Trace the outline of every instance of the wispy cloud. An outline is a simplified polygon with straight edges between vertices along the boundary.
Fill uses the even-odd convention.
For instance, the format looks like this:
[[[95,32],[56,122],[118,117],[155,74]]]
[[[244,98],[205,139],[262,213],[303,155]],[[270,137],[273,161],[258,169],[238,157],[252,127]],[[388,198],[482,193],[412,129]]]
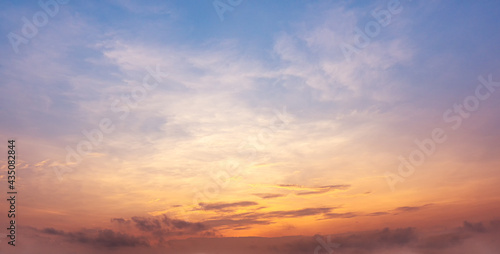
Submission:
[[[255,193],[257,194],[253,194],[264,199],[268,199],[277,198],[285,196],[284,194],[280,194],[266,193]]]
[[[66,240],[70,242],[75,242],[81,244],[90,245],[96,248],[102,247],[109,248],[133,247],[144,246],[149,246],[149,244],[145,237],[137,237],[107,229],[91,231],[91,230],[75,232],[65,232],[61,230],[57,230],[53,228],[46,228],[39,231],[42,233],[52,235],[59,236]]]
[[[242,202],[226,203],[214,203],[210,204],[202,203],[199,204],[202,210],[221,210],[223,211],[226,210],[232,210],[236,208],[241,207],[253,206],[258,205],[258,203],[250,201],[240,201]]]

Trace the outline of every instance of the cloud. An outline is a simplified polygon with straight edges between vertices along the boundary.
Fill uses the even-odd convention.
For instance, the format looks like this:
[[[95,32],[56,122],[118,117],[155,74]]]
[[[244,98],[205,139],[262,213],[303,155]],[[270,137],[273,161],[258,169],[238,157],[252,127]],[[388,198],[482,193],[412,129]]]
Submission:
[[[177,219],[173,219],[165,215],[154,217],[140,217],[136,216],[131,218],[137,228],[145,232],[149,232],[157,236],[166,237],[171,236],[192,235],[201,234],[201,235],[210,234],[208,235],[214,234],[210,226],[202,222],[191,222],[183,220]]]
[[[275,186],[275,187],[287,189],[294,191],[296,195],[302,196],[303,195],[311,195],[320,194],[332,191],[339,190],[345,190],[351,187],[352,186],[347,184],[339,185],[328,185],[315,187],[305,186],[294,184],[279,184]]]
[[[113,218],[109,221],[114,222],[115,222],[119,224],[129,224],[130,222],[130,220],[126,220],[122,218]]]
[[[298,254],[314,253],[319,248],[323,252],[325,243],[332,247],[333,253],[346,254],[354,253],[361,254],[406,253],[436,253],[447,254],[468,253],[489,254],[493,253],[500,248],[500,244],[496,240],[500,235],[500,228],[497,221],[471,223],[464,221],[462,226],[454,228],[444,228],[440,230],[428,230],[411,227],[401,228],[385,228],[376,230],[327,235],[271,237],[227,237],[217,236],[212,233],[208,233],[199,238],[175,239],[160,241],[155,245],[150,245],[145,238],[159,239],[167,235],[150,235],[145,232],[140,236],[133,236],[107,229],[93,230],[83,230],[75,232],[65,232],[54,228],[34,229],[35,231],[48,236],[65,239],[69,243],[109,249],[124,247],[124,252],[129,248],[132,252],[135,247],[149,247],[152,253],[172,252],[182,254],[211,251],[223,253],[227,252],[275,254],[283,253]],[[236,227],[238,223],[234,220],[230,222],[221,222],[220,225],[235,225],[235,230],[242,230],[251,228],[246,226]],[[242,221],[241,225],[250,223]]]
[[[226,203],[212,203],[214,204],[201,203],[199,204],[202,210],[221,210],[225,211],[227,210],[231,210],[238,207],[244,207],[258,205],[258,203],[250,201],[240,201],[242,202]]]
[[[60,230],[57,230],[53,228],[45,228],[40,231],[40,232],[53,235],[63,235],[65,234],[64,231]]]
[[[402,214],[400,213],[416,212],[434,205],[435,204],[429,203],[431,204],[427,204],[419,206],[403,206],[395,208],[389,211],[383,211],[375,212],[364,214],[366,216],[378,216],[391,215],[389,214],[395,215]]]
[[[426,249],[436,249],[436,250],[449,248],[458,245],[468,238],[465,234],[458,232],[450,232],[446,233],[443,233],[435,235],[431,235],[426,238],[421,240],[418,246],[419,248]]]
[[[135,221],[135,226],[139,229],[143,231],[149,232],[159,230],[161,229],[160,221],[159,220],[154,218],[136,217],[132,217],[131,219],[134,223]]]
[[[42,233],[62,237],[66,240],[70,242],[76,242],[82,244],[89,245],[96,248],[104,247],[107,248],[132,247],[145,246],[149,246],[149,242],[147,241],[145,237],[138,237],[134,236],[124,233],[118,232],[108,229],[102,229],[94,231],[89,231],[65,232],[61,230],[57,230],[53,228],[46,228],[38,231]]]
[[[433,205],[434,204],[424,204],[426,205],[418,206],[408,206],[398,207],[393,210],[396,214],[406,212],[415,212]]]
[[[467,231],[475,232],[480,233],[484,233],[486,230],[482,223],[482,222],[475,223],[471,223],[467,221],[464,221],[463,225],[463,229]]]
[[[165,237],[173,236],[192,235],[198,235],[196,234],[205,235],[215,235],[215,231],[211,230],[212,226],[204,222],[193,222],[177,219],[173,219],[166,215],[160,215],[162,216],[149,217],[145,217],[135,216],[130,219],[116,218],[111,219],[111,222],[117,223],[120,225],[129,225],[131,222],[138,229],[143,232],[150,233],[156,236]]]
[[[318,189],[314,191],[299,192],[295,194],[297,195],[307,195],[320,194],[336,190],[344,190],[349,188],[351,186],[349,185],[331,185],[327,186],[321,186],[313,189]]]
[[[287,195],[281,194],[265,193],[256,193],[252,195],[255,195],[264,199],[269,199],[281,197],[285,196]]]
[[[343,218],[352,218],[358,216],[356,213],[349,212],[347,213],[328,213],[324,214],[324,216],[326,219]]]
[[[369,12],[376,3],[354,9],[341,4],[330,5],[321,0],[319,5],[311,4],[312,15],[303,19],[281,20],[280,28],[291,22],[298,25],[289,31],[273,31],[277,40],[267,39],[272,46],[253,51],[234,40],[216,39],[210,28],[204,32],[212,42],[198,36],[193,44],[175,40],[180,34],[153,26],[149,33],[171,37],[157,42],[151,36],[136,36],[139,31],[122,23],[117,27],[100,21],[125,19],[132,23],[142,23],[128,12],[112,11],[117,16],[108,16],[106,5],[92,4],[95,9],[79,12],[89,6],[71,5],[48,25],[24,49],[22,55],[2,57],[3,90],[1,106],[3,119],[9,119],[1,128],[3,135],[26,141],[26,160],[48,161],[39,165],[37,174],[26,173],[23,181],[27,193],[35,194],[27,208],[48,207],[46,211],[38,210],[27,211],[42,227],[63,222],[73,227],[102,221],[102,213],[127,217],[111,219],[113,230],[65,232],[52,227],[43,229],[41,234],[51,237],[65,237],[76,242],[95,243],[98,236],[107,240],[99,246],[126,246],[137,237],[203,236],[216,234],[217,229],[241,229],[278,223],[280,219],[349,218],[363,215],[362,211],[339,212],[333,207],[337,199],[326,199],[321,196],[351,189],[350,185],[328,185],[331,178],[377,191],[372,200],[347,197],[344,202],[358,208],[377,199],[384,200],[388,197],[380,193],[379,182],[368,182],[396,158],[398,153],[405,153],[405,137],[416,138],[417,129],[427,130],[429,121],[418,121],[419,114],[429,120],[436,108],[418,101],[422,98],[449,105],[447,98],[454,96],[465,86],[446,79],[436,79],[437,74],[464,81],[490,69],[480,69],[493,61],[478,63],[465,58],[463,68],[444,69],[431,63],[438,60],[445,66],[457,64],[434,49],[426,50],[419,43],[434,43],[461,52],[477,52],[466,49],[476,48],[495,56],[497,39],[491,41],[491,47],[477,47],[476,41],[456,40],[460,45],[469,44],[465,49],[453,46],[453,35],[444,41],[438,31],[449,31],[459,35],[461,29],[428,30],[420,20],[427,19],[434,25],[439,20],[458,28],[456,20],[462,25],[482,15],[433,16],[421,15],[415,26],[401,27],[412,13],[427,14],[425,10],[404,6],[406,14],[392,17],[394,22],[348,63],[337,45],[352,38],[353,28],[372,18]],[[252,167],[232,186],[221,192],[217,200],[232,200],[242,192],[249,193],[246,184],[265,181],[270,185],[277,183],[298,183],[277,185],[285,194],[265,189],[252,189],[268,208],[247,213],[233,214],[225,211],[254,209],[258,202],[202,203],[208,215],[195,221],[161,217],[134,216],[136,210],[171,212],[170,204],[191,204],[189,197],[195,187],[202,189],[211,169],[224,162],[238,159],[237,143],[269,126],[270,112],[277,105],[287,105],[296,120],[291,128],[276,135],[272,142],[258,147],[258,152],[275,163],[265,167]],[[74,147],[83,138],[82,131],[97,127],[98,120],[109,115],[117,131],[105,137],[97,149],[103,158],[86,157],[82,166],[57,185],[49,161],[65,162],[66,146]],[[148,68],[157,64],[170,75],[136,107],[132,108],[128,118],[121,119],[111,110],[108,98],[127,96],[142,82]],[[465,243],[469,235],[481,237],[492,234],[491,224],[466,222],[459,232],[439,235],[447,248]],[[415,247],[414,230],[401,229],[375,232],[387,246]],[[140,27],[162,23],[150,13],[174,15],[169,6],[126,2],[123,8],[150,17]],[[426,178],[426,172],[436,175],[453,166],[449,165],[438,170],[421,170],[407,187],[417,186],[417,197],[444,198],[428,194],[441,193],[432,188],[422,188],[418,179],[431,179],[444,188],[441,176]],[[389,211],[372,212],[368,216],[414,213],[424,210],[426,206],[402,206]],[[460,172],[472,172],[475,176],[458,185],[467,193],[467,185],[481,186],[475,179],[480,176],[494,180],[495,173],[485,175],[463,168]],[[175,24],[176,29],[191,34],[204,30],[195,25],[185,26],[185,20]],[[304,251],[315,244],[312,238],[303,243],[282,252]],[[482,29],[480,23],[473,22],[469,34],[485,35],[494,30]],[[489,121],[473,121],[470,130],[480,126],[497,125],[491,116]],[[413,125],[409,128],[391,127],[391,121]],[[238,8],[239,14],[254,10],[250,4]],[[355,249],[379,238],[367,236]],[[484,200],[490,201],[495,192],[482,191]],[[416,30],[423,34],[422,39],[406,37]],[[77,214],[89,214],[88,220],[80,223]],[[464,152],[480,151],[465,144]],[[18,17],[13,17],[17,29],[22,28]],[[495,139],[480,133],[496,147]],[[496,167],[473,166],[493,171]],[[162,201],[149,203],[151,196]],[[205,14],[207,8],[194,4]],[[487,152],[494,158],[496,148]],[[453,8],[437,8],[457,13]],[[313,207],[319,200],[324,207]],[[472,196],[451,195],[463,199]],[[479,59],[484,55],[469,53]],[[97,10],[103,16],[92,16]],[[424,61],[413,62],[415,56]],[[496,71],[498,63],[489,67]],[[453,179],[462,180],[460,173]],[[66,216],[53,217],[57,212]],[[12,12],[8,7],[2,13]]]
[[[91,241],[95,241],[96,244],[106,247],[110,248],[119,247],[126,247],[145,246],[149,245],[144,238],[140,238],[121,233],[110,230],[100,230],[96,238],[94,239],[90,239]],[[83,242],[87,242],[86,238]]]
[[[265,218],[294,218],[307,216],[318,215],[327,213],[333,209],[335,208],[332,208],[325,207],[323,208],[307,208],[295,210],[281,211],[274,211],[266,213],[259,215]]]
[[[203,246],[207,249],[209,248],[215,252],[226,252],[237,251],[241,253],[249,253],[277,254],[281,253],[300,254],[315,253],[315,249],[321,253],[327,251],[321,241],[331,247],[332,253],[347,254],[355,253],[362,254],[433,253],[448,254],[467,253],[490,254],[500,247],[499,242],[492,240],[499,236],[498,231],[494,231],[494,223],[490,223],[490,227],[487,227],[486,233],[471,232],[465,233],[461,227],[439,231],[427,231],[411,227],[401,228],[385,228],[377,230],[356,232],[325,236],[298,236],[276,237],[236,237],[212,239],[195,239],[177,240],[169,242],[173,249],[183,249],[184,253],[190,253],[203,250],[194,246]],[[473,244],[482,244],[480,250]]]
[[[222,218],[220,219],[207,220],[203,222],[212,227],[220,227],[224,229],[232,228],[232,229],[236,230],[240,230],[243,228],[251,228],[248,226],[253,225],[267,225],[275,223],[269,220],[255,219],[246,218],[238,219],[226,219]]]
[[[121,232],[116,232],[110,229],[84,230],[73,232],[66,232],[52,228],[46,228],[36,231],[49,235],[64,237],[68,242],[76,242],[98,247],[106,247],[110,248],[121,247],[149,246],[151,242],[145,239],[151,238],[150,240],[156,240],[163,242],[166,237],[189,235],[194,236],[198,235],[207,237],[218,235],[216,231],[211,229],[211,226],[205,223],[195,222],[190,222],[182,220],[169,218],[167,215],[153,217],[143,217],[135,216],[130,219],[116,218],[111,219],[111,222],[121,225],[129,225],[131,222],[136,228],[140,230],[140,236],[136,236]]]
[[[492,230],[496,231],[500,231],[500,220],[492,220],[494,221],[490,221],[490,225]]]
[[[163,223],[168,227],[176,229],[183,230],[190,233],[194,233],[207,230],[209,227],[204,224],[205,223],[195,222],[190,222],[182,220],[176,219],[172,219],[167,216],[164,216],[162,220]]]
[[[328,207],[322,207],[318,208],[308,208],[293,210],[281,210],[265,212],[251,212],[239,214],[234,214],[222,217],[231,218],[235,218],[258,219],[266,219],[289,218],[298,218],[302,217],[318,215],[326,214],[336,208]]]
[[[300,185],[292,184],[279,184],[276,186],[282,187],[286,187],[284,188],[288,187],[292,187],[297,188],[295,187],[301,188],[301,187]]]
[[[280,210],[264,212],[258,212],[257,210],[249,212],[218,215],[212,217],[202,222],[204,224],[216,229],[233,229],[247,227],[254,225],[267,225],[275,223],[280,219],[285,218],[300,218],[310,216],[318,216],[323,215],[325,216],[331,212],[335,208],[329,207],[321,207],[317,208],[308,208],[293,210]],[[343,215],[344,219],[352,216],[349,212]]]
[[[367,216],[380,216],[389,214],[391,213],[385,212],[375,212],[367,214]]]

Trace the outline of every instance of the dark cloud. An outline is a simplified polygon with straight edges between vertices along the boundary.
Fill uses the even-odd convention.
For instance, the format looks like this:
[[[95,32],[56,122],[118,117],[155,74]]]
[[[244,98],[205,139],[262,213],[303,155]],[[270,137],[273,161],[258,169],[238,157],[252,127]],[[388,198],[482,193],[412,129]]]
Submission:
[[[41,232],[44,233],[54,235],[63,235],[65,234],[64,231],[53,229],[55,228],[44,228],[46,229],[42,229]]]
[[[295,194],[297,195],[311,195],[324,193],[336,190],[344,190],[349,188],[351,186],[349,185],[329,185],[327,186],[322,186],[314,188],[315,190],[311,191],[299,192]]]
[[[113,218],[112,217],[111,222],[115,222],[119,224],[129,224],[130,222],[130,220],[126,220],[122,218]]]
[[[280,194],[266,193],[255,193],[257,194],[252,194],[259,197],[260,197],[264,199],[268,199],[281,197],[285,196],[284,194]]]
[[[278,184],[279,187],[302,187],[302,186],[294,184]]]
[[[330,212],[330,211],[335,208],[331,208],[325,207],[327,208],[308,208],[296,210],[280,211],[274,211],[266,213],[262,213],[260,216],[264,218],[291,218],[308,216],[324,214]]]
[[[233,230],[246,230],[252,228],[250,227],[239,227],[237,228],[233,228]]]
[[[394,211],[399,212],[410,212],[417,211],[421,209],[421,207],[412,207],[406,206],[404,207],[399,207],[395,209],[394,210]]]
[[[226,213],[219,214],[211,218],[204,222],[206,225],[210,225],[212,228],[221,227],[225,229],[247,227],[258,224],[271,224],[275,222],[275,220],[283,218],[298,218],[308,216],[321,216],[318,220],[336,219],[341,218],[346,219],[361,216],[380,216],[392,214],[398,215],[396,214],[407,212],[415,212],[432,205],[432,203],[420,206],[407,206],[399,207],[387,212],[377,212],[366,214],[360,214],[353,212],[336,213],[331,212],[338,207],[303,208],[305,209],[274,211],[265,212],[257,211],[263,207],[260,207],[250,212],[225,214]],[[242,201],[243,202],[206,204],[202,203],[200,205],[208,210],[225,211],[230,208],[234,207],[258,205],[254,202]],[[322,186],[317,188],[348,188],[348,185],[331,185],[329,186]]]
[[[432,206],[435,204],[424,204],[426,205],[418,206],[406,206],[398,207],[389,211],[383,212],[376,212],[365,214],[365,216],[379,216],[388,215],[390,214],[397,215],[401,213],[412,212],[416,212],[421,210],[430,206]]]
[[[160,241],[162,242],[170,237],[175,236],[189,235],[208,236],[213,236],[217,235],[217,231],[206,224],[201,222],[191,222],[183,220],[171,218],[165,215],[161,216],[155,217],[132,217],[131,219],[139,230],[149,233]]]
[[[178,219],[173,219],[165,215],[158,217],[141,217],[137,216],[130,218],[135,224],[136,227],[142,231],[149,232],[165,231],[170,232],[174,235],[183,235],[187,233],[194,233],[203,231],[209,229],[206,225],[200,222],[191,222]],[[119,223],[126,223],[130,222],[129,220],[119,219],[111,219]]]
[[[366,215],[368,216],[380,216],[390,214],[387,212],[376,212],[372,213]]]
[[[418,211],[422,209],[434,205],[432,204],[425,204],[427,205],[417,206],[408,206],[398,207],[393,210],[396,214],[404,212],[413,212]]]
[[[150,232],[154,231],[162,229],[161,228],[160,222],[159,220],[154,218],[136,217],[132,217],[131,219],[135,224],[135,226],[139,229],[143,231]]]
[[[426,249],[433,249],[438,250],[452,247],[457,245],[463,242],[467,237],[465,234],[457,232],[452,232],[448,233],[444,233],[435,235],[431,235],[421,240],[418,246],[419,248]]]
[[[174,249],[181,249],[185,251],[177,253],[190,253],[205,252],[209,249],[214,253],[244,253],[279,254],[283,253],[294,254],[328,253],[349,254],[375,254],[398,253],[419,253],[438,254],[472,253],[485,254],[494,253],[500,246],[499,241],[493,241],[495,234],[488,235],[487,241],[474,238],[478,236],[486,236],[484,233],[473,232],[465,233],[463,227],[445,230],[441,233],[433,231],[432,233],[421,231],[411,227],[406,228],[385,228],[380,230],[368,231],[326,236],[294,236],[267,238],[263,237],[234,237],[211,239],[191,239],[169,242]],[[465,244],[471,241],[478,241],[475,245],[469,246]],[[479,245],[485,251],[477,250]]]
[[[39,232],[51,235],[61,236],[62,237],[69,242],[74,242],[78,243],[92,246],[96,248],[100,248],[103,247],[107,248],[130,247],[145,246],[149,246],[149,243],[147,242],[145,237],[138,237],[123,233],[118,232],[108,229],[98,230],[94,232],[92,231],[65,232],[61,230],[57,230],[53,228],[44,228],[46,229],[39,230]]]
[[[278,184],[277,186],[282,188],[303,189],[305,190],[301,191],[295,192],[296,195],[309,195],[320,194],[332,191],[339,190],[343,190],[347,189],[351,187],[351,185],[343,184],[345,185],[328,185],[316,187],[310,187],[293,184]]]
[[[328,207],[324,207],[320,208],[307,208],[295,210],[274,211],[266,212],[258,212],[259,208],[254,211],[242,213],[224,215],[218,215],[211,218],[202,223],[211,226],[209,227],[216,228],[226,229],[233,228],[231,229],[246,227],[254,225],[266,225],[275,223],[275,219],[288,218],[298,218],[307,216],[324,215],[329,213],[336,208]],[[353,216],[347,213],[342,215],[345,217]]]
[[[120,247],[149,246],[148,242],[145,237],[151,237],[163,243],[166,237],[186,235],[210,237],[221,236],[215,230],[203,223],[199,222],[190,222],[182,220],[170,218],[166,215],[157,217],[143,217],[135,216],[130,219],[116,218],[111,219],[111,222],[118,223],[119,225],[132,223],[142,233],[143,237],[138,237],[108,229],[96,230],[90,230],[74,232],[66,232],[52,228],[47,228],[37,231],[45,234],[64,237],[67,241],[90,245],[98,247],[107,247],[111,248]]]
[[[417,234],[415,230],[415,228],[401,228],[393,230],[388,229],[390,228],[385,228],[380,234],[379,242],[391,245],[405,245],[413,241],[417,240]]]
[[[163,240],[167,236],[179,235],[187,232],[179,229],[191,228],[194,222],[173,223],[173,220],[165,216],[156,218],[161,222],[162,230],[151,233],[141,231],[143,236],[139,237],[113,231],[108,229],[102,230],[84,230],[77,232],[65,232],[51,227],[36,231],[51,237],[61,237],[67,241],[95,247],[104,251],[121,247],[129,247],[119,253],[142,253],[139,248],[148,246],[152,253],[178,253],[182,254],[193,253],[245,253],[278,254],[282,253],[293,254],[327,253],[328,248],[334,253],[343,254],[373,254],[396,253],[438,253],[442,254],[471,253],[485,254],[496,253],[500,246],[500,221],[482,222],[464,222],[460,227],[444,229],[440,231],[423,231],[411,227],[405,228],[386,228],[378,230],[347,233],[327,236],[295,236],[273,237],[223,237],[215,231],[211,230],[200,231],[199,237],[174,240]],[[243,230],[250,229],[250,226],[237,226],[264,223],[268,222],[232,219],[234,220],[206,221],[201,224],[208,228],[218,226],[232,226],[236,230]],[[151,246],[145,241],[146,237],[154,237],[160,245]],[[166,218],[170,220],[167,224],[162,221]]]
[[[467,221],[464,221],[463,224],[463,229],[467,231],[477,232],[479,233],[483,233],[487,230],[486,229],[483,225],[482,222],[475,223],[471,223]]]
[[[337,246],[339,250],[346,250],[355,249],[359,251],[364,250],[372,250],[386,248],[405,246],[409,245],[414,242],[417,241],[418,237],[417,233],[414,228],[401,228],[395,229],[385,228],[385,229],[373,231],[361,232],[340,236],[330,236],[329,241]],[[357,253],[366,253],[364,252],[354,252]]]
[[[213,227],[234,228],[238,228],[247,227],[250,225],[265,225],[272,224],[273,222],[269,220],[247,219],[213,219],[215,220],[210,220],[204,221],[204,223]]]
[[[198,222],[190,222],[182,220],[176,219],[172,219],[167,216],[164,216],[162,220],[162,221],[165,225],[171,229],[185,230],[186,231],[191,233],[203,231],[208,229],[209,227],[202,223]]]
[[[289,243],[287,243],[282,246],[275,249],[277,253],[315,253],[314,250],[316,249],[319,244],[317,240],[316,240],[311,237],[305,237],[296,240]],[[322,253],[324,252],[319,252]]]
[[[500,231],[500,220],[493,220],[495,221],[490,221],[490,225],[492,230],[495,231]]]
[[[105,230],[100,230],[96,238],[90,240],[95,242],[98,245],[110,248],[121,247],[149,246],[149,245],[144,238],[140,238],[126,234],[112,231],[112,230],[107,229]]]
[[[225,203],[212,203],[214,204],[201,203],[199,204],[202,210],[229,210],[234,208],[241,207],[251,206],[258,205],[258,203],[250,201],[241,201],[243,202]]]
[[[295,210],[277,211],[273,211],[265,213],[260,214],[257,216],[264,218],[295,218],[307,216],[319,215],[328,213],[335,208],[329,207],[324,207],[322,208],[307,208]]]
[[[324,214],[324,218],[328,219],[341,218],[350,218],[357,217],[358,215],[354,213],[350,212],[346,212],[348,213],[328,213]]]
[[[299,192],[295,194],[297,195],[309,195],[320,194],[325,193],[329,191],[328,189],[325,189],[321,190],[315,191]]]

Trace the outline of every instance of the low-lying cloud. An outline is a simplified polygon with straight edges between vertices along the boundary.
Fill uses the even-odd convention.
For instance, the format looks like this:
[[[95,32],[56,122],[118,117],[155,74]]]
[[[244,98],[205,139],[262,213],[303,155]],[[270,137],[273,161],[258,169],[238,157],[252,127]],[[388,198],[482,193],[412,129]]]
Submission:
[[[153,253],[171,252],[180,253],[248,253],[276,254],[281,253],[298,254],[325,253],[329,247],[332,253],[343,254],[424,253],[457,254],[467,253],[488,254],[496,253],[500,248],[500,244],[497,240],[500,236],[500,220],[486,222],[472,222],[464,221],[462,225],[458,227],[445,229],[437,232],[412,227],[400,228],[385,228],[377,230],[330,235],[270,237],[221,237],[207,236],[198,238],[176,239],[160,241],[156,244],[151,244],[158,236],[142,234],[140,237],[107,229],[97,230],[83,230],[75,232],[67,232],[54,228],[34,229],[41,235],[64,239],[69,243],[95,247],[97,253],[104,253],[105,249],[122,248],[124,253],[132,253],[137,248],[147,247]],[[193,224],[180,224],[176,226],[170,220],[171,226],[178,228],[192,227]],[[168,223],[159,220],[162,226]],[[73,253],[84,253],[76,251]]]

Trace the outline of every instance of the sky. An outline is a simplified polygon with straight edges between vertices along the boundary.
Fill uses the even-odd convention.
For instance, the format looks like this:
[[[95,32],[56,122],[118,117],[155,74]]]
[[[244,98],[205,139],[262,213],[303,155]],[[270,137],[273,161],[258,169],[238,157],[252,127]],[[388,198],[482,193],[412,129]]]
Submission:
[[[498,253],[500,195],[500,134],[500,34],[500,1],[420,1],[414,0],[338,1],[189,0],[183,1],[75,1],[67,0],[9,1],[0,2],[0,141],[0,186],[3,199],[0,203],[0,253],[78,254],[83,253],[188,253],[192,254],[233,253],[408,253]],[[15,140],[16,165],[15,246],[10,235],[8,165],[8,140]]]

